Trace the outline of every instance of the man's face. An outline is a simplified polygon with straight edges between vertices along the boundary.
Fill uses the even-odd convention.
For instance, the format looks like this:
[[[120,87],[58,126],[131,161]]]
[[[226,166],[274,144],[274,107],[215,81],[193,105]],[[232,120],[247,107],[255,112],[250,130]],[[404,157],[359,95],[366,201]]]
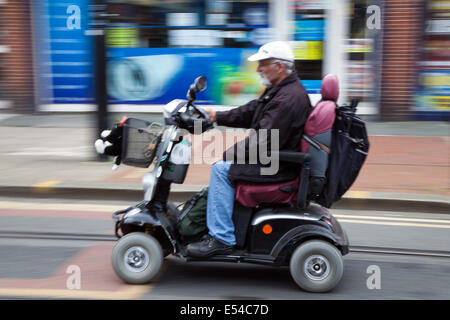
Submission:
[[[275,59],[266,59],[264,60],[260,60],[258,63],[257,71],[260,75],[262,79],[262,84],[267,87],[271,86],[275,86],[279,82],[281,75],[282,70],[281,67],[281,63],[276,61]]]

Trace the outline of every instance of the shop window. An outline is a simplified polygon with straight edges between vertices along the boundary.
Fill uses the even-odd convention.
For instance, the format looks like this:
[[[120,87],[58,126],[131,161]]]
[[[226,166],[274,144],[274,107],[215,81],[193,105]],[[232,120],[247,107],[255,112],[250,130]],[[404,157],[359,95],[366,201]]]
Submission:
[[[346,96],[353,98],[357,98],[361,101],[368,100],[373,97],[373,92],[375,84],[375,72],[373,63],[374,47],[374,41],[369,35],[369,30],[366,25],[367,15],[366,11],[369,4],[369,0],[353,0],[350,4],[350,33],[348,38],[345,43],[345,49],[348,58],[346,67],[347,71],[347,77],[346,81],[347,89]]]
[[[132,1],[109,1],[108,10],[110,17],[107,40],[108,47],[150,47],[154,48],[183,47],[224,47],[237,48],[256,47],[269,40],[268,15],[268,1],[221,1],[213,0],[143,1],[136,0]],[[136,32],[130,32],[133,28]]]
[[[450,104],[450,8],[448,4],[442,1],[431,0],[426,3],[424,25],[423,45],[421,49],[421,61],[419,61],[419,72],[418,85],[415,97],[415,106],[417,111],[422,112],[426,112],[428,116],[433,115],[434,119],[445,120],[449,120]]]
[[[293,23],[293,33],[292,37],[295,59],[295,66],[297,73],[303,84],[309,93],[317,94],[320,93],[321,82],[323,75],[323,48],[325,28],[325,13],[326,5],[321,1],[295,1],[292,3],[294,20]]]

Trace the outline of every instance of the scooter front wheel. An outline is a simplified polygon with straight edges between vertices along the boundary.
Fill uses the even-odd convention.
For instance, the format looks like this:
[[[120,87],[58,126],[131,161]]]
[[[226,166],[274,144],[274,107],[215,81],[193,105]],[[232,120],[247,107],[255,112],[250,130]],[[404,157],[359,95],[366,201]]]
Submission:
[[[343,273],[343,259],[338,249],[328,242],[319,240],[312,240],[304,243],[295,249],[290,260],[290,272],[296,284],[304,290],[311,292],[326,292],[331,290],[338,284],[342,277]]]
[[[140,232],[134,232],[124,236],[118,240],[112,252],[112,261],[113,269],[120,278],[127,283],[132,284],[141,284],[148,283],[157,276],[162,266],[164,258],[162,249],[158,241],[153,237],[147,234]]]

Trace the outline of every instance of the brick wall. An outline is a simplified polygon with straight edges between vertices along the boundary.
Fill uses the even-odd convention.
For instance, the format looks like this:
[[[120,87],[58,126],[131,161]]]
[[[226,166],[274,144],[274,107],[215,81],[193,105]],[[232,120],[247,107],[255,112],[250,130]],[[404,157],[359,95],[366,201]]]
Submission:
[[[411,113],[411,109],[413,104],[412,99],[416,88],[418,71],[417,62],[420,58],[420,48],[422,44],[424,4],[424,0],[385,0],[384,13],[383,36],[383,53],[381,95],[381,110],[382,120],[408,120]]]
[[[3,48],[8,48],[8,51],[0,53],[0,100],[8,100],[12,102],[11,107],[13,112],[25,113],[29,113],[33,111],[34,101],[33,94],[34,90],[33,81],[32,36],[30,10],[29,0],[2,0],[0,3],[0,45]]]

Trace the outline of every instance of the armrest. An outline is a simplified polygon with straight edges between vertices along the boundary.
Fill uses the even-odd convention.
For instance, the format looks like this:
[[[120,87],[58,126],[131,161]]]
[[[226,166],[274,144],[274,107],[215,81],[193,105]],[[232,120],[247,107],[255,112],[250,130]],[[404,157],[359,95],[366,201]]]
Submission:
[[[310,154],[306,153],[299,152],[283,151],[279,151],[279,160],[281,161],[302,164],[306,161],[310,161],[312,159],[311,158]]]
[[[280,161],[284,161],[298,164],[302,165],[301,174],[298,188],[297,199],[297,208],[305,209],[308,205],[308,201],[307,199],[309,187],[310,172],[311,168],[310,166],[311,156],[309,153],[295,152],[279,151],[279,157]]]
[[[311,168],[310,167],[311,155],[308,153],[297,152],[283,151],[279,151],[279,160],[292,163],[301,164],[302,166],[300,179],[298,188],[297,199],[297,207],[304,209],[308,206],[308,202],[307,198],[309,186],[310,172]]]
[[[303,166],[301,173],[298,190],[297,197],[297,207],[300,208],[305,209],[308,205],[308,201],[307,199],[309,187],[310,171],[310,167],[308,163],[307,165]]]

